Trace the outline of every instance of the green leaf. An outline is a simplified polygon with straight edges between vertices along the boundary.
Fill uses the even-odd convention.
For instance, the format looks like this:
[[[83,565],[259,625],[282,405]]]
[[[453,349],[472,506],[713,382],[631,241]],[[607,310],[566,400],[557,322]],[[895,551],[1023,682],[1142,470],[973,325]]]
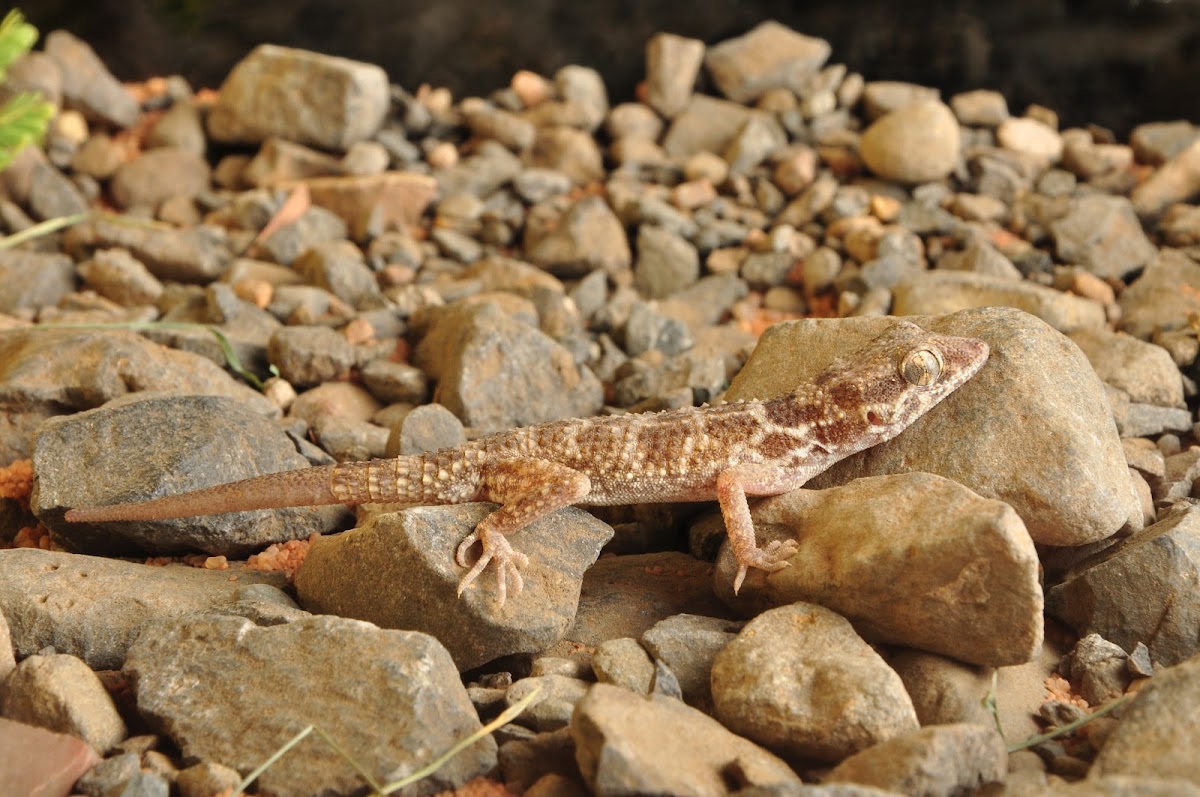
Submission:
[[[12,9],[0,24],[0,81],[5,78],[8,67],[21,56],[30,50],[38,39],[38,32],[35,27],[25,22],[23,14],[18,9]]]
[[[41,141],[50,122],[56,112],[56,107],[35,93],[22,93],[10,98],[0,109],[0,170],[7,168],[18,153],[26,146]]]

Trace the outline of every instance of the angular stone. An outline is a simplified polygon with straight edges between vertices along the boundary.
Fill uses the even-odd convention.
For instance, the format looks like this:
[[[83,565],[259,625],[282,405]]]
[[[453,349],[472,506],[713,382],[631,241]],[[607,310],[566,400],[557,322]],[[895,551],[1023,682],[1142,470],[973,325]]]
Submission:
[[[1200,138],[1174,155],[1147,179],[1135,187],[1131,193],[1131,200],[1138,215],[1144,217],[1154,217],[1175,203],[1185,202],[1200,190]]]
[[[495,506],[473,504],[443,507],[421,507],[378,514],[354,530],[316,541],[295,578],[301,604],[311,611],[366,620],[383,627],[423,630],[445,640],[459,669],[467,670],[508,654],[543,650],[561,638],[574,619],[583,573],[611,537],[612,529],[581,510],[571,508],[540,519],[513,537],[514,548],[529,555],[530,565],[522,570],[524,589],[516,594],[510,579],[507,601],[502,609],[497,603],[495,566],[489,567],[461,597],[456,596],[458,583],[466,571],[454,563],[455,548]]]
[[[695,282],[700,276],[699,258],[695,248],[683,238],[663,228],[651,225],[644,225],[639,228],[637,243],[638,254],[635,269],[635,284],[644,295],[652,299],[663,298]]]
[[[1008,766],[1008,757],[1005,742],[993,726],[964,723],[929,727],[887,740],[847,758],[825,776],[823,783],[855,783],[905,794],[944,795],[969,794],[987,786],[1004,782]]]
[[[80,110],[90,119],[123,128],[131,126],[138,117],[138,105],[134,98],[108,70],[90,46],[65,30],[54,30],[46,36],[44,47],[46,54],[55,60],[61,69],[63,97],[67,104]]]
[[[1158,250],[1147,238],[1129,200],[1125,197],[1091,194],[1073,198],[1068,213],[1050,225],[1058,257],[1064,262],[1078,264],[1097,276],[1107,279],[1120,279],[1144,266],[1156,257]]]
[[[771,88],[782,87],[799,94],[824,65],[831,52],[829,43],[821,39],[800,34],[777,22],[767,20],[746,33],[708,48],[703,62],[722,94],[734,102],[749,104]]]
[[[389,87],[386,73],[379,66],[302,50],[265,44],[257,47],[233,68],[220,89],[217,103],[208,114],[208,131],[216,141],[258,143],[272,136],[331,149],[344,149],[373,135],[381,127],[389,106]]]
[[[1173,513],[1071,572],[1064,581],[1047,589],[1047,612],[1075,629],[1082,637],[1093,632],[1131,652],[1140,641],[1148,647],[1153,661],[1173,665],[1200,653],[1200,641],[1195,630],[1200,626],[1200,597],[1193,586],[1200,578],[1200,508],[1192,506]]]
[[[703,41],[665,33],[659,33],[650,38],[646,46],[646,103],[664,117],[670,119],[684,110],[691,96],[704,54],[705,48]]]
[[[74,266],[70,258],[62,254],[37,252],[19,249],[0,250],[0,312],[11,314],[23,309],[32,310],[55,305],[75,288]]]
[[[578,768],[593,794],[680,794],[714,797],[729,793],[727,775],[731,766],[737,769],[740,783],[786,790],[801,785],[800,779],[782,760],[753,743],[726,730],[719,722],[675,699],[657,695],[644,697],[608,684],[596,684],[577,707],[570,724]]]
[[[765,611],[745,626],[736,639],[718,653],[712,667],[712,693],[716,716],[726,727],[790,759],[836,761],[892,737],[919,728],[913,706],[897,674],[853,630],[846,620],[822,607],[802,602]]]
[[[1121,313],[1117,328],[1143,340],[1149,340],[1156,333],[1190,329],[1189,317],[1193,313],[1200,313],[1200,266],[1183,252],[1168,249],[1161,252],[1120,296],[1118,303]]]
[[[594,414],[602,404],[602,387],[590,370],[575,363],[569,351],[538,330],[504,313],[492,303],[453,307],[422,340],[415,350],[415,363],[439,382],[439,400],[466,424],[484,432],[496,432],[537,423]]]
[[[481,727],[446,650],[432,637],[416,632],[382,630],[366,623],[334,617],[314,617],[264,628],[239,618],[208,615],[151,624],[129,651],[124,670],[134,683],[138,709],[151,725],[178,745],[185,759],[214,761],[247,773],[305,727],[314,723],[334,739],[379,782],[386,783],[411,772]],[[366,787],[354,768],[331,746],[316,736],[303,740],[282,766],[269,767],[256,782],[261,794],[312,794],[315,784],[332,793],[348,794]],[[453,790],[495,766],[495,742],[488,735],[458,754],[421,783],[429,791]],[[197,687],[180,690],[183,682]]]
[[[163,147],[145,151],[135,159],[127,161],[117,169],[109,184],[113,197],[121,208],[140,206],[156,209],[163,201],[176,196],[191,197],[209,189],[211,169],[203,157],[175,147]]]
[[[1181,409],[1185,407],[1183,381],[1179,370],[1167,350],[1157,345],[1143,341],[1124,333],[1114,333],[1105,328],[1073,331],[1069,336],[1082,350],[1097,373],[1105,383],[1125,392],[1132,402]]]
[[[598,269],[615,276],[628,271],[633,260],[624,227],[608,205],[601,197],[585,196],[574,203],[563,213],[537,213],[536,207],[530,214],[525,233],[524,248],[529,260],[560,276],[579,277]]]
[[[736,567],[730,547],[724,545],[713,580],[718,596],[749,614],[762,608],[804,601],[819,604],[843,615],[867,640],[900,644],[981,665],[1000,666],[1031,660],[1044,639],[1038,555],[1018,515],[1002,501],[981,498],[955,482],[925,472],[858,479],[844,486],[819,491],[801,490],[761,501],[752,512],[755,528],[766,539],[801,539],[803,544],[786,569],[750,576],[736,598],[730,588]]]
[[[711,711],[711,673],[713,660],[722,649],[735,638],[742,624],[721,618],[682,614],[658,622],[642,636],[642,643],[655,660],[670,668],[677,676],[684,698],[689,704],[706,711]]]
[[[72,655],[59,653],[26,657],[6,681],[0,705],[0,714],[9,719],[81,738],[101,753],[106,753],[127,736],[126,726],[111,698],[98,677],[82,660]]]
[[[383,229],[403,229],[418,224],[429,204],[436,194],[437,183],[431,176],[406,172],[387,171],[379,174],[319,177],[308,178],[304,181],[308,188],[314,205],[327,209],[350,225],[359,224],[371,214],[379,214],[376,219]]]
[[[95,217],[70,228],[64,236],[64,248],[78,260],[91,255],[97,249],[118,247],[127,249],[158,278],[193,283],[207,283],[219,277],[234,257],[227,232],[223,228],[207,225],[181,230],[120,223],[101,217]]]
[[[280,426],[245,406],[224,397],[158,395],[111,403],[96,409],[50,420],[41,426],[33,450],[34,467],[39,476],[31,502],[36,514],[62,544],[78,552],[100,554],[174,554],[201,551],[216,555],[242,556],[269,544],[327,532],[339,526],[345,509],[338,507],[298,507],[154,521],[67,523],[62,516],[71,507],[106,505],[163,496],[266,474],[306,467],[311,465]]]

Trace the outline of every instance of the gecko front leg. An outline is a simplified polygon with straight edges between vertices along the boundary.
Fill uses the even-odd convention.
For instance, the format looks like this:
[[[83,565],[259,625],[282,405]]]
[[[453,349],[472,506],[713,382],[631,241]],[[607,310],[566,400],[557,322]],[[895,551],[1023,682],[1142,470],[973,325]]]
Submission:
[[[541,459],[514,459],[500,461],[483,466],[481,498],[500,503],[500,507],[482,520],[457,548],[454,560],[461,566],[470,568],[460,581],[457,592],[459,596],[493,561],[497,569],[497,604],[502,608],[507,598],[507,580],[511,576],[515,584],[514,592],[519,593],[524,585],[519,569],[528,563],[528,557],[514,550],[506,536],[521,529],[543,516],[580,501],[590,493],[591,483],[587,475],[561,464]],[[477,541],[482,545],[482,552],[473,565],[469,564],[468,553]]]
[[[758,547],[747,501],[747,495],[760,496],[778,495],[802,486],[813,474],[803,467],[787,468],[754,464],[740,464],[721,472],[716,480],[716,494],[724,519],[729,540],[739,567],[733,586],[736,595],[751,567],[772,572],[788,566],[787,559],[796,553],[799,546],[796,540],[773,541],[765,548]]]

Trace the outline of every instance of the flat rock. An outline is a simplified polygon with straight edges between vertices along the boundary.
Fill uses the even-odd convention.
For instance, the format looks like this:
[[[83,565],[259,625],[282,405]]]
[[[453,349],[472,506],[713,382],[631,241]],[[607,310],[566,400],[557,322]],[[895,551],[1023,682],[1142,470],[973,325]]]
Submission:
[[[77,259],[82,259],[101,249],[118,247],[126,249],[160,279],[191,283],[206,283],[220,276],[235,256],[227,232],[221,227],[206,225],[182,229],[122,223],[102,217],[93,217],[68,229],[64,235],[64,248]]]
[[[494,507],[490,504],[468,504],[442,507],[419,507],[375,514],[355,530],[316,541],[295,577],[300,604],[310,611],[367,620],[382,627],[423,630],[445,641],[459,669],[471,669],[506,654],[541,651],[561,639],[574,620],[583,574],[612,535],[611,528],[581,510],[570,508],[540,519],[513,537],[514,548],[530,557],[530,565],[522,570],[524,589],[516,594],[510,579],[505,606],[497,605],[495,566],[490,566],[460,598],[456,596],[458,582],[466,571],[453,562],[456,547]]]
[[[389,171],[378,174],[314,177],[304,180],[314,204],[330,211],[350,225],[362,224],[369,216],[384,228],[403,228],[419,224],[424,212],[437,193],[437,182],[428,175],[404,172]]]
[[[414,362],[438,382],[439,401],[467,425],[484,432],[496,432],[519,426],[593,414],[602,406],[602,386],[590,370],[576,364],[570,352],[541,331],[508,315],[492,303],[452,307],[416,347]]]
[[[919,794],[931,797],[945,797],[974,792],[989,784],[1004,783],[1008,765],[1006,745],[994,726],[966,723],[928,727],[881,742],[844,760],[824,777],[824,783],[850,782],[908,794]]]
[[[1139,641],[1146,644],[1154,661],[1172,666],[1200,652],[1196,629],[1200,623],[1200,598],[1193,586],[1200,575],[1200,507],[1193,506],[1174,512],[1073,571],[1062,582],[1047,589],[1047,612],[1074,628],[1082,637],[1093,632],[1131,652]]]
[[[0,717],[0,793],[11,795],[36,795],[40,797],[66,797],[71,794],[73,785],[86,772],[100,762],[100,757],[90,745],[78,738],[6,719]]]
[[[1015,508],[1035,543],[1064,546],[1080,545],[1108,538],[1127,523],[1140,529],[1142,509],[1130,485],[1124,457],[1104,387],[1077,346],[1028,314],[1005,308],[985,308],[934,319],[913,319],[937,333],[979,337],[990,343],[991,357],[980,373],[896,439],[854,455],[816,477],[806,486],[821,490],[862,476],[921,470],[955,480],[983,497],[1001,500]],[[816,377],[837,355],[860,347],[889,327],[893,319],[810,320],[777,324],[768,330],[725,396],[727,400],[774,397]],[[995,413],[997,402],[1020,411]]]
[[[228,143],[243,142],[256,143],[273,136],[330,149],[344,149],[373,135],[382,126],[389,104],[389,87],[386,73],[379,66],[303,50],[265,44],[257,47],[234,67],[222,85],[217,102],[208,115],[208,131],[215,140]]]
[[[836,761],[885,740],[919,728],[914,708],[899,678],[841,616],[819,606],[800,602],[763,612],[744,627],[736,639],[718,653],[712,667],[712,693],[716,717],[728,728],[792,760]]]
[[[906,183],[918,183],[939,180],[947,176],[958,165],[960,154],[960,137],[958,123],[951,109],[937,100],[909,104],[892,111],[875,121],[862,135],[860,143],[860,155],[868,167],[876,174],[886,179]]]
[[[124,671],[133,680],[138,709],[154,729],[176,743],[185,759],[213,761],[248,773],[304,727],[315,722],[382,783],[410,773],[481,727],[448,653],[435,639],[423,633],[380,629],[363,622],[331,617],[312,617],[277,626],[259,627],[241,618],[207,615],[152,623],[129,650]],[[365,788],[361,778],[339,753],[316,736],[305,739],[282,764],[267,769],[256,782],[260,794],[284,797],[310,795],[317,785],[331,793],[348,794]],[[495,765],[495,742],[487,736],[457,755],[421,784],[431,792],[457,788]],[[180,683],[199,687],[181,690]]]
[[[162,496],[311,465],[280,426],[237,402],[224,397],[158,395],[110,404],[96,409],[50,420],[40,427],[33,450],[34,467],[39,476],[32,499],[33,510],[60,543],[80,553],[109,554],[131,553],[172,554],[201,551],[216,555],[242,556],[268,544],[326,532],[338,527],[345,510],[340,507],[301,507],[154,521],[91,523],[67,523],[61,518],[68,508],[113,504]]]
[[[1120,722],[1109,737],[1095,760],[1094,773],[1103,776],[1119,775],[1160,778],[1178,778],[1200,788],[1200,772],[1197,768],[1193,741],[1200,732],[1200,658],[1194,656],[1174,666],[1157,672],[1123,711]]]
[[[692,94],[684,109],[674,117],[662,142],[662,146],[667,155],[682,160],[701,152],[719,154],[725,151],[752,115],[764,113],[737,103],[701,94]]]
[[[95,670],[120,668],[129,646],[150,620],[212,610],[233,612],[239,601],[271,603],[285,609],[296,605],[278,588],[285,582],[281,574],[244,570],[216,571],[180,565],[157,567],[117,560],[35,549],[0,550],[0,608],[11,626],[13,649],[24,658],[48,647],[77,656]]]
[[[786,88],[799,94],[825,63],[831,52],[831,46],[825,40],[800,34],[777,22],[767,20],[746,33],[708,48],[704,60],[705,66],[723,95],[736,102],[749,104],[771,88]]]
[[[713,579],[718,596],[747,613],[800,601],[819,604],[843,615],[868,641],[893,643],[946,655],[974,664],[1000,666],[1030,661],[1043,640],[1042,603],[1037,552],[1018,514],[1003,501],[982,498],[954,481],[924,472],[863,478],[826,490],[799,490],[759,502],[752,511],[755,529],[765,539],[800,539],[801,545],[787,567],[772,573],[757,572],[748,578],[738,597],[732,593],[732,579],[737,567],[729,545],[724,545]]]
[[[0,426],[0,459],[9,461],[30,456],[34,433],[45,419],[73,410],[91,409],[113,399],[143,391],[166,391],[225,396],[247,408],[270,417],[277,417],[281,411],[262,395],[234,379],[214,363],[195,354],[166,349],[133,332],[31,329],[6,331],[0,338],[0,410],[8,420]]]
[[[164,201],[176,196],[192,197],[208,189],[210,185],[211,169],[202,156],[177,147],[161,147],[148,150],[118,167],[111,180],[110,187],[113,197],[121,208],[143,207],[156,208]]]
[[[732,767],[746,785],[771,786],[800,785],[800,778],[779,758],[748,740],[726,730],[719,722],[675,699],[655,695],[643,697],[616,686],[596,684],[578,705],[570,724],[578,768],[593,795],[670,794],[716,797],[730,793],[728,777]]]
[[[81,738],[99,752],[106,753],[127,736],[126,726],[112,699],[97,675],[80,659],[72,655],[60,654],[33,655],[24,659],[6,681],[0,701],[0,713],[6,718]]]
[[[1061,332],[1068,333],[1083,328],[1102,327],[1106,322],[1105,310],[1099,303],[1026,281],[1018,282],[1005,278],[976,273],[939,270],[921,273],[896,285],[893,291],[893,313],[900,316],[917,315],[942,315],[966,309],[1001,306],[1017,308],[1037,317]]]

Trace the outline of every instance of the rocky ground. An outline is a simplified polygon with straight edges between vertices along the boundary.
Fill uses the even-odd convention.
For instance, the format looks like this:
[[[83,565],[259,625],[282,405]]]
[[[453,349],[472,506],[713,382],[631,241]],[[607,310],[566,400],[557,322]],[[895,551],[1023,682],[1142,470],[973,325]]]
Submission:
[[[58,30],[10,73],[9,87],[40,90],[61,108],[43,148],[28,148],[1,177],[0,220],[12,234],[80,213],[72,226],[0,251],[0,666],[0,793],[228,795],[249,772],[314,723],[382,783],[411,774],[539,688],[511,725],[474,743],[406,793],[448,790],[550,794],[1200,794],[1199,513],[1193,497],[1200,447],[1192,445],[1200,320],[1200,129],[1187,122],[1144,123],[1125,144],[1101,128],[1059,130],[1053,110],[1034,106],[1014,116],[1000,94],[978,90],[945,99],[918,85],[866,81],[833,62],[827,43],[770,23],[716,46],[665,34],[650,40],[639,98],[612,105],[598,71],[573,65],[548,78],[524,71],[485,99],[395,86],[373,65],[264,46],[247,55],[216,93],[173,79],[123,87],[80,40]],[[757,503],[753,516],[763,537],[802,540],[790,567],[731,592],[733,561],[712,505],[562,510],[514,537],[529,558],[525,590],[498,609],[484,581],[456,600],[453,550],[488,510],[483,506],[262,511],[165,522],[66,524],[65,509],[160,495],[313,464],[416,453],[520,425],[598,413],[638,412],[781,394],[890,325],[887,315],[915,316],[931,330],[985,338],[993,351],[985,370],[897,440],[839,464],[804,490]],[[366,782],[328,742],[310,736],[261,774],[250,790],[269,795],[362,794]],[[693,93],[702,69],[722,96]],[[1070,735],[1029,738],[1095,716]]]

